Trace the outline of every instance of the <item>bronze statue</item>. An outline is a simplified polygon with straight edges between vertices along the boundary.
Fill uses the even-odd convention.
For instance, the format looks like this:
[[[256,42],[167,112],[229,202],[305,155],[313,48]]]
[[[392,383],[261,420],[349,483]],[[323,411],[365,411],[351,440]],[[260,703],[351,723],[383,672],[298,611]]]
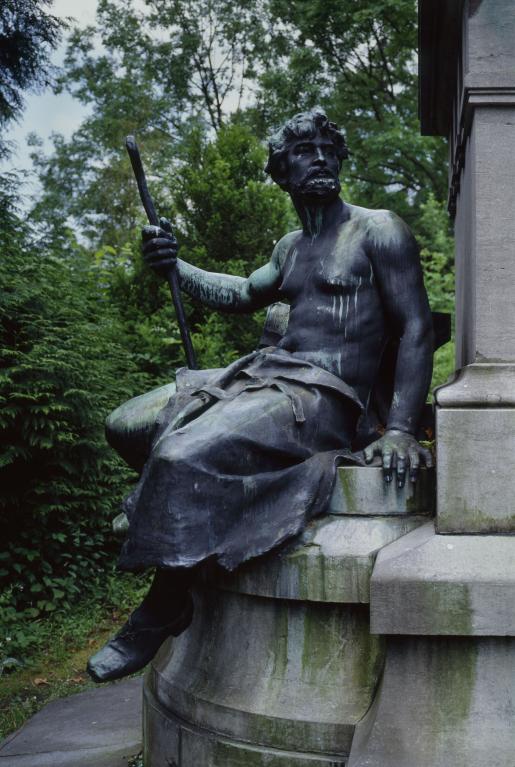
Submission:
[[[415,435],[432,376],[433,326],[415,239],[396,214],[354,206],[340,199],[339,171],[348,154],[344,136],[319,108],[293,117],[270,141],[267,169],[274,181],[290,194],[303,228],[285,235],[275,246],[270,261],[247,278],[210,273],[177,259],[180,287],[194,298],[213,308],[230,312],[248,312],[285,300],[291,305],[286,331],[276,344],[253,352],[220,371],[180,370],[177,379],[177,392],[161,411],[131,433],[111,429],[110,440],[142,473],[137,487],[124,504],[130,525],[119,564],[125,570],[157,569],[150,591],[118,634],[89,661],[88,670],[97,682],[118,678],[146,666],[166,637],[182,632],[192,619],[192,604],[189,589],[198,567],[209,561],[230,570],[299,534],[310,519],[325,512],[339,461],[363,462],[363,453],[351,453],[358,424],[365,418],[387,340],[394,338],[398,344],[392,399],[384,434],[364,448],[365,461],[381,456],[386,482],[392,481],[395,468],[398,485],[403,486],[407,473],[415,482],[420,462],[431,465],[431,453],[419,444]],[[177,257],[178,245],[164,220],[161,227],[148,226],[143,229],[143,253],[148,264],[164,275]]]

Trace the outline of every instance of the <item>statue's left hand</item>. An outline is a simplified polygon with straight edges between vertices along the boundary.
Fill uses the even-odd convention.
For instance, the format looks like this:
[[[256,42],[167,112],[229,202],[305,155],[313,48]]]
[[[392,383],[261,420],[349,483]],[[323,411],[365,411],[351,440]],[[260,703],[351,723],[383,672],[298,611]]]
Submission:
[[[377,454],[381,457],[385,482],[390,483],[393,477],[393,469],[396,468],[397,478],[397,484],[399,488],[404,487],[407,470],[412,483],[417,480],[421,459],[427,468],[433,467],[433,457],[431,451],[421,445],[413,435],[397,430],[387,430],[381,438],[368,446],[364,451],[365,460],[369,464]]]

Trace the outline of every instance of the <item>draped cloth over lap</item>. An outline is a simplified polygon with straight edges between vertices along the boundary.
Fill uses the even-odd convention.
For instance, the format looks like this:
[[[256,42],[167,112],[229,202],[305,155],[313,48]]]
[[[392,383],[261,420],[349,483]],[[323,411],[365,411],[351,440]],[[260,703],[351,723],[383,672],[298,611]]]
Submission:
[[[301,532],[310,519],[326,511],[339,462],[352,459],[349,447],[362,406],[354,390],[336,376],[279,348],[270,347],[243,357],[223,370],[193,371],[183,368],[177,374],[177,393],[160,413],[152,449],[136,489],[125,501],[124,509],[129,519],[129,533],[118,564],[123,569],[190,567],[210,558],[230,571],[249,558],[265,553],[287,539]]]

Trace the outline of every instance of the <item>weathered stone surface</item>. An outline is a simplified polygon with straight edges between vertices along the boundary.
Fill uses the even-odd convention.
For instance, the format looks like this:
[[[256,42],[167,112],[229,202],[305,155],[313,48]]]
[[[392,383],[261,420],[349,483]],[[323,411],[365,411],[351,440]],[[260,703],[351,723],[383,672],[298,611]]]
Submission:
[[[216,733],[198,729],[170,715],[164,715],[147,689],[145,693],[145,708],[149,715],[148,720],[153,723],[153,729],[146,734],[145,741],[152,743],[151,755],[145,755],[145,762],[154,765],[180,765],[187,767],[293,767],[345,767],[347,759],[336,755],[323,756],[315,754],[303,754],[297,751],[286,752],[268,748],[254,746],[250,744],[229,739]]]
[[[426,522],[432,485],[429,475],[416,495],[406,488],[398,505],[384,492],[381,469],[352,467],[340,470],[348,477],[357,472],[354,497],[362,500],[312,522],[298,540],[239,569],[233,576],[215,574],[198,587],[193,625],[181,637],[165,645],[153,663],[146,680],[145,731],[146,767],[167,767],[171,762],[180,767],[261,767],[326,767],[345,764],[356,724],[369,708],[383,665],[383,639],[370,634],[368,605],[370,576],[378,550]],[[367,475],[377,491],[366,496],[364,486]],[[383,500],[393,513],[384,514]],[[360,511],[351,516],[351,508]]]
[[[471,158],[475,169],[473,179],[476,208],[469,212],[473,217],[470,223],[474,231],[475,281],[475,296],[470,296],[467,311],[473,315],[475,347],[474,359],[466,362],[491,360],[496,362],[515,361],[515,303],[513,299],[513,290],[515,283],[515,262],[511,245],[512,239],[515,235],[515,222],[513,218],[513,180],[515,172],[515,106],[498,108],[486,107],[475,110],[473,133],[470,138],[475,144]],[[515,33],[515,25],[511,29],[510,36]]]
[[[500,533],[515,532],[515,408],[469,408],[453,409],[440,407],[437,411],[437,455],[438,477],[437,500],[437,528],[439,533]]]
[[[7,739],[0,748],[0,767],[104,767],[126,767],[129,758],[141,750],[141,677],[89,691],[51,702],[27,722],[22,728]]]
[[[487,767],[511,767],[515,759],[515,714],[513,704],[515,692],[515,639],[430,638],[389,638],[383,680],[373,706],[363,721],[358,725],[347,767]]]
[[[473,363],[456,372],[456,376],[451,383],[437,388],[434,393],[436,404],[443,408],[476,407],[488,408],[515,407],[515,366],[507,363]]]
[[[164,647],[152,665],[145,685],[163,709],[195,727],[258,747],[324,755],[337,753],[342,757],[347,755],[355,726],[369,707],[382,667],[382,640],[369,634],[368,609],[364,606],[301,602],[257,597],[213,590],[197,593],[195,619],[188,632]],[[150,767],[161,767],[160,762],[150,760]]]
[[[331,515],[382,515],[430,514],[434,512],[435,479],[433,470],[421,469],[417,483],[406,482],[404,488],[400,489],[393,483],[385,484],[381,467],[371,466],[367,467],[341,467],[338,471],[335,486],[328,510]]]
[[[515,536],[491,536],[435,535],[433,525],[429,523],[388,546],[379,553],[371,581],[371,632],[381,634],[515,636]]]
[[[369,603],[370,578],[377,553],[381,548],[426,522],[427,516],[413,514],[393,517],[369,516],[326,516],[311,523],[304,532],[300,540],[283,549],[242,567],[233,575],[220,578],[220,587],[245,593],[277,598],[342,603]],[[356,471],[375,471],[369,469]]]
[[[468,12],[464,29],[463,62],[465,74],[471,77],[478,75],[493,77],[503,74],[512,76],[509,83],[513,84],[513,73],[515,69],[515,51],[513,45],[513,35],[515,28],[515,8],[511,0],[483,0],[468,3]]]
[[[512,299],[515,280],[515,265],[510,244],[515,234],[515,223],[512,216],[512,181],[515,171],[515,157],[513,151],[515,140],[515,105],[510,107],[478,107],[474,109],[469,141],[466,145],[467,158],[461,182],[456,219],[456,258],[457,304],[456,309],[457,363],[459,367],[476,362],[513,362],[515,358],[515,342],[512,330],[515,323],[515,307]]]

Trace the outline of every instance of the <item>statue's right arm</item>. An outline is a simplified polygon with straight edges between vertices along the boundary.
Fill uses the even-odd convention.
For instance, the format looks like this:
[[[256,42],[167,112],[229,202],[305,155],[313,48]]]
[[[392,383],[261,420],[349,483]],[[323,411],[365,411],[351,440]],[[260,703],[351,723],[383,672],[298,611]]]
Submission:
[[[253,272],[248,278],[220,273],[205,271],[177,258],[177,267],[181,289],[206,306],[226,312],[241,313],[251,312],[272,303],[278,299],[277,290],[280,283],[280,272],[277,261],[273,256],[271,261]]]
[[[227,312],[240,313],[249,313],[272,303],[279,299],[278,289],[281,281],[282,267],[291,242],[292,233],[282,238],[276,245],[269,262],[255,271],[247,278],[203,270],[177,258],[177,245],[175,239],[171,238],[169,233],[162,229],[157,233],[155,227],[145,227],[143,233],[143,252],[146,263],[160,273],[165,274],[172,264],[176,263],[181,288],[195,299],[212,308]]]

